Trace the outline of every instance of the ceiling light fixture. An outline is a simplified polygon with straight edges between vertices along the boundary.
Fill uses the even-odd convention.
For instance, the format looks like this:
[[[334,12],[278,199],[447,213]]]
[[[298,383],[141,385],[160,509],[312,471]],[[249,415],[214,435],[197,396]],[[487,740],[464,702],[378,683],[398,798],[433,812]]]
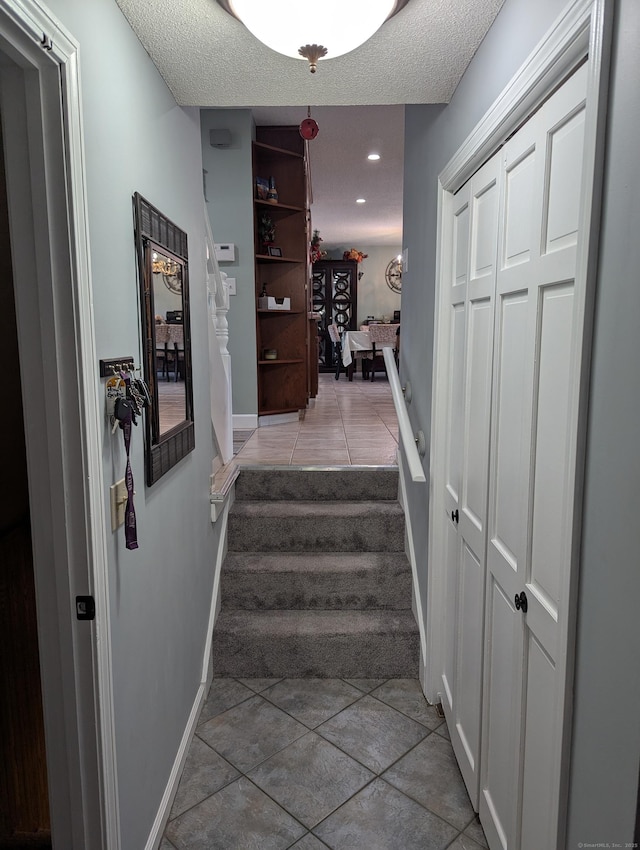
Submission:
[[[355,0],[263,0],[218,0],[219,4],[228,12],[239,20],[255,37],[273,50],[287,56],[306,59],[309,63],[311,73],[316,73],[318,60],[326,58],[334,58],[354,50],[373,36],[386,20],[400,10],[409,0],[367,0],[366,6]]]
[[[368,160],[373,161],[377,161],[381,158],[379,154],[375,153],[370,153],[367,158]]]
[[[366,203],[366,199],[362,198],[355,199],[357,204],[362,204]]]

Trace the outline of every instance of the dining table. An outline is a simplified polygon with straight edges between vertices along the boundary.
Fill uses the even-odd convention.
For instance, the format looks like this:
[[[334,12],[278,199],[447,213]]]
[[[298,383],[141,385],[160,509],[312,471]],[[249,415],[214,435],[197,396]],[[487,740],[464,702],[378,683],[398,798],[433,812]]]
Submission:
[[[354,366],[355,366],[353,353],[364,352],[363,356],[373,358],[373,344],[370,335],[368,326],[360,326],[360,330],[347,330],[343,332],[341,340],[342,355],[342,363],[345,368],[349,380],[353,379]],[[391,328],[395,340],[395,332],[400,325],[396,323],[392,324],[385,324],[385,327]]]

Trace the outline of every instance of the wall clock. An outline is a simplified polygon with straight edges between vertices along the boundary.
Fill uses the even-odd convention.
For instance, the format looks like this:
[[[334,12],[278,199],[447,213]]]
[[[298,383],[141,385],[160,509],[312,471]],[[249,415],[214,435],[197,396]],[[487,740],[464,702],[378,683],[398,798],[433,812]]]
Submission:
[[[402,258],[395,257],[388,263],[385,273],[385,280],[390,289],[400,294],[402,285]]]

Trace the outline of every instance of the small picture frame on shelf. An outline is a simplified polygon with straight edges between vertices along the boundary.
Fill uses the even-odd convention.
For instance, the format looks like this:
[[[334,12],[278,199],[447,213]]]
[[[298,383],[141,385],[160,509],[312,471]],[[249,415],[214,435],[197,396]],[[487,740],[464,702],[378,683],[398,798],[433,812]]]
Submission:
[[[269,182],[266,178],[256,177],[255,180],[256,198],[259,200],[266,200],[269,189]]]
[[[278,247],[272,246],[268,246],[267,251],[268,249],[268,255],[271,257],[282,257],[282,249]]]

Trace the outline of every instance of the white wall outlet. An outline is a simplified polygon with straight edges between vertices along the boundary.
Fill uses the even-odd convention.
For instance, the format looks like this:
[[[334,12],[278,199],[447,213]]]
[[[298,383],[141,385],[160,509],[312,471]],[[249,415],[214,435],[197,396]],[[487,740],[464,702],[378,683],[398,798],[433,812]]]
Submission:
[[[120,526],[124,524],[125,518],[125,508],[127,500],[127,492],[125,480],[124,478],[110,486],[111,527],[112,531],[116,531]]]
[[[227,277],[226,282],[228,286],[228,292],[230,296],[236,295],[236,279],[232,277]]]

